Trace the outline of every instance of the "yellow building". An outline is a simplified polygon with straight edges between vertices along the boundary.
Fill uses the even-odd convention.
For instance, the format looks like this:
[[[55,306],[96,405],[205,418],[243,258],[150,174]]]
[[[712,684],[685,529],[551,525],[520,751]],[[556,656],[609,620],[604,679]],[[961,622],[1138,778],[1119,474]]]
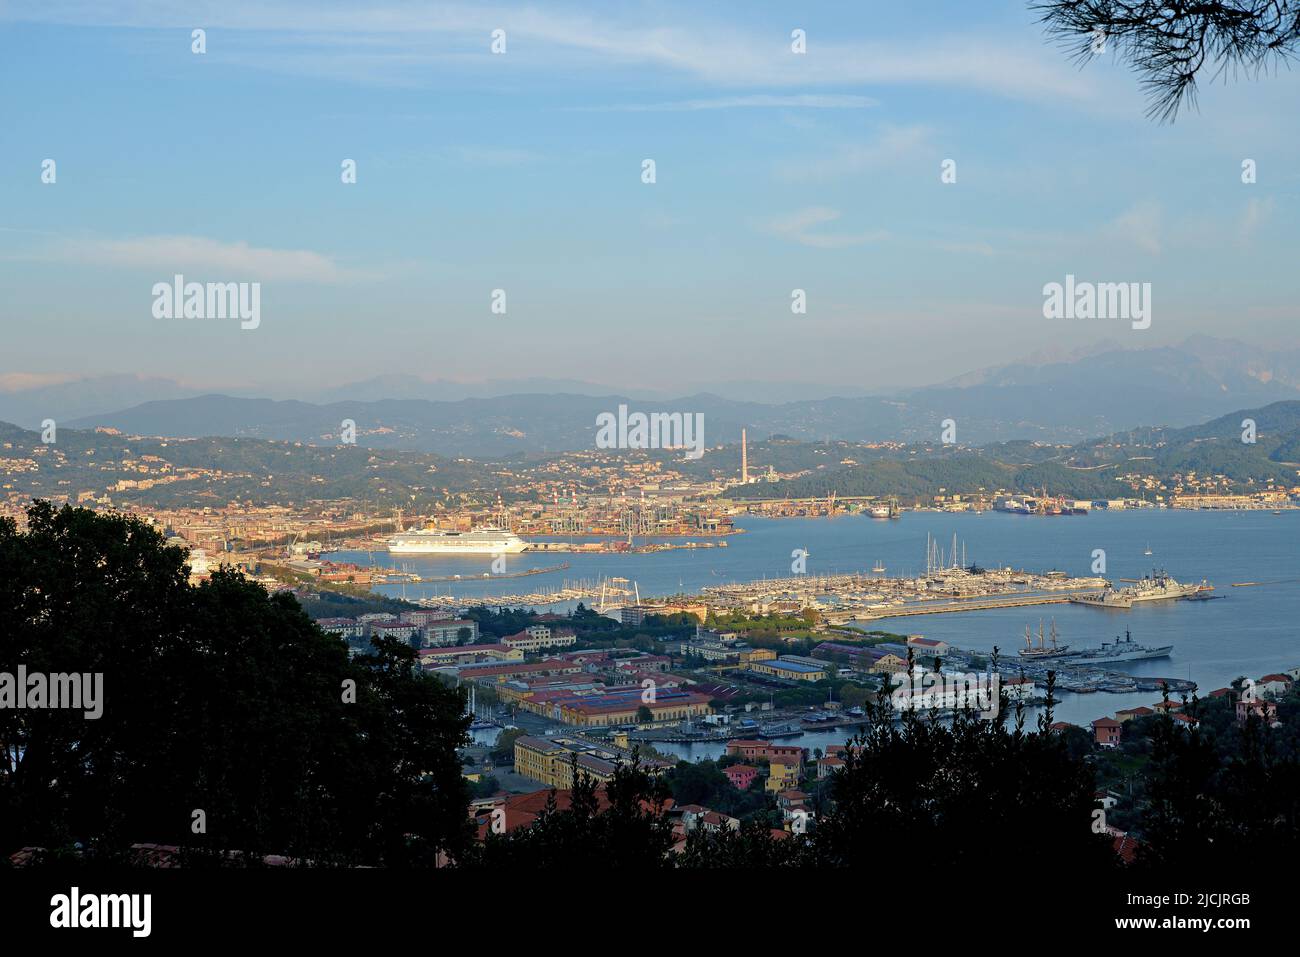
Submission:
[[[907,661],[894,654],[890,653],[885,655],[876,662],[869,670],[870,672],[883,673],[907,673]]]
[[[558,789],[570,789],[573,785],[573,772],[575,759],[580,774],[589,774],[599,785],[608,782],[613,777],[615,753],[601,752],[594,748],[569,739],[551,740],[521,735],[515,742],[515,773]]]
[[[708,610],[707,606],[703,604],[697,604],[678,603],[674,604],[666,604],[661,611],[662,614],[672,614],[685,613],[695,615],[699,622],[703,623],[707,619]]]
[[[751,672],[789,680],[814,682],[822,680],[828,676],[823,665],[810,663],[807,659],[795,660],[789,657],[751,662],[748,667]]]
[[[769,776],[765,784],[765,790],[773,793],[796,787],[799,781],[799,765],[795,763],[787,763],[778,759],[771,762],[769,766]]]
[[[649,708],[653,723],[670,723],[711,714],[708,695],[674,690],[660,690],[653,701],[643,701],[639,686],[634,696],[612,693],[573,698],[560,705],[554,716],[564,723],[579,727],[608,727],[638,723],[638,715],[642,707]]]

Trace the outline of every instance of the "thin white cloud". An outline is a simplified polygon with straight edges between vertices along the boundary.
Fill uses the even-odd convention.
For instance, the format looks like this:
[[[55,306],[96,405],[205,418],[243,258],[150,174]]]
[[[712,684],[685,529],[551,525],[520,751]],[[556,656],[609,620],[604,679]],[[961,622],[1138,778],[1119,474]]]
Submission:
[[[68,373],[40,373],[14,372],[12,373],[0,373],[0,393],[12,393],[25,391],[53,385],[57,385],[76,380],[78,376]]]
[[[648,104],[629,104],[600,107],[582,107],[579,111],[598,112],[680,112],[745,108],[862,109],[877,106],[879,102],[871,97],[843,94],[814,94],[780,95],[756,94],[752,95],[688,100]]]
[[[363,273],[341,269],[329,256],[307,250],[276,249],[252,246],[245,242],[223,242],[199,236],[173,235],[114,239],[75,239],[57,243],[36,254],[36,258],[109,266],[167,271],[201,271],[223,281],[238,280],[244,277],[255,280],[285,280],[321,283],[334,283],[366,277]]]
[[[1238,240],[1243,244],[1250,242],[1256,232],[1272,215],[1274,204],[1273,197],[1268,197],[1262,200],[1255,198],[1249,199],[1238,226]]]
[[[1162,214],[1159,204],[1151,201],[1145,201],[1135,204],[1102,229],[1103,238],[1129,243],[1150,254],[1157,255],[1161,252],[1161,238]]]
[[[878,230],[855,233],[816,232],[816,228],[839,219],[842,215],[839,210],[825,207],[809,207],[800,210],[791,215],[768,222],[763,228],[765,232],[812,248],[835,249],[881,241],[889,238],[889,232]]]
[[[487,70],[598,66],[642,69],[647,64],[726,88],[898,84],[977,90],[1014,99],[1087,101],[1094,98],[1094,81],[1071,67],[1056,49],[1002,34],[936,36],[932,33],[854,40],[810,33],[806,55],[793,54],[787,34],[746,31],[729,21],[704,22],[696,10],[684,7],[677,11],[678,25],[661,25],[672,14],[656,8],[657,23],[602,9],[597,16],[508,4],[393,2],[379,8],[358,4],[263,0],[234,0],[176,5],[150,0],[43,0],[39,3],[0,6],[0,19],[109,27],[188,29],[201,22],[209,32],[209,58],[239,57],[241,63],[270,70],[296,69],[314,76],[332,70],[338,78],[399,84],[431,82],[431,68],[443,64],[462,70],[468,65]],[[489,33],[499,27],[507,32],[507,55],[489,54]],[[252,41],[231,31],[260,35]],[[1026,27],[1025,40],[1036,36]]]

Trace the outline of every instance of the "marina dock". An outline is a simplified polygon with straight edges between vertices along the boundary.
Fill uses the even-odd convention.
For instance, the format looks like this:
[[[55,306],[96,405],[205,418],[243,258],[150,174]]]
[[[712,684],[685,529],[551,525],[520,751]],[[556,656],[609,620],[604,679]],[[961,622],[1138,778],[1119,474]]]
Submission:
[[[954,613],[1038,605],[1071,603],[1079,592],[1058,593],[1020,594],[1009,596],[996,596],[912,604],[883,609],[879,608],[857,608],[825,614],[826,624],[841,625],[853,621],[867,621],[898,617]]]

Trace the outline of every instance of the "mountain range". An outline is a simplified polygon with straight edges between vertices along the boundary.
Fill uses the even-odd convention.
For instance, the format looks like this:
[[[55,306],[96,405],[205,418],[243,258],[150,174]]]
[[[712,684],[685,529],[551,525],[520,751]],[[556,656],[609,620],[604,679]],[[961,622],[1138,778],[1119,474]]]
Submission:
[[[469,459],[406,450],[305,444],[245,437],[161,438],[62,428],[49,446],[41,434],[0,422],[0,496],[18,504],[30,498],[112,494],[115,505],[216,506],[234,501],[289,505],[310,500],[367,502],[384,508],[427,508],[454,503],[488,504],[496,498],[533,501],[557,480],[602,493],[629,466],[642,475],[646,464],[693,481],[732,481],[740,472],[740,451],[734,444],[692,460],[672,451],[591,453],[591,449],[549,456]],[[724,494],[737,499],[899,495],[905,502],[928,501],[939,492],[1041,491],[1091,499],[1146,494],[1152,477],[1167,491],[1188,487],[1242,492],[1295,487],[1300,469],[1300,399],[1241,410],[1202,424],[1180,428],[1141,428],[1065,447],[1020,441],[973,447],[932,441],[904,446],[796,440],[779,436],[750,443],[750,469],[772,467],[787,478],[732,486]]]
[[[814,386],[744,382],[720,383],[711,392],[675,397],[662,393],[614,390],[579,380],[533,379],[464,384],[405,376],[385,377],[321,389],[308,400],[221,393],[198,394],[166,378],[105,377],[0,393],[0,419],[36,429],[46,417],[73,428],[112,427],[127,433],[178,437],[235,436],[333,444],[345,419],[356,421],[359,445],[457,456],[503,456],[591,448],[597,416],[626,403],[632,410],[703,413],[706,445],[735,442],[744,426],[753,440],[780,433],[800,440],[921,441],[937,439],[945,419],[953,419],[962,445],[1027,439],[1069,445],[1095,436],[1152,426],[1178,427],[1206,421],[1235,409],[1300,398],[1300,350],[1267,349],[1232,340],[1198,337],[1173,345],[1131,350],[1109,342],[1069,356],[1039,356],[967,374],[945,382],[883,396],[851,388],[819,398],[788,398],[793,394],[809,395]]]

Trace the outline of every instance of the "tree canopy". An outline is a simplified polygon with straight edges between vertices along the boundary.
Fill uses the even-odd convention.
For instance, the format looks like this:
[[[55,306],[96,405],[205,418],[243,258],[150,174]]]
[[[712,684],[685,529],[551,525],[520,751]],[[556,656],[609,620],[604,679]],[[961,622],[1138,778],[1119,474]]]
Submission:
[[[1047,0],[1030,4],[1038,12],[1050,35],[1059,40],[1081,63],[1109,52],[1111,47],[1140,74],[1151,101],[1150,116],[1171,122],[1184,104],[1194,102],[1198,78],[1208,69],[1219,75],[1240,72],[1254,75],[1290,60],[1300,39],[1300,2],[1293,0],[1069,0]]]
[[[228,568],[191,587],[183,549],[167,546],[159,532],[137,519],[38,502],[28,510],[26,531],[10,520],[0,522],[0,672],[103,674],[103,710],[98,719],[67,709],[0,709],[0,851],[7,855],[23,845],[45,848],[53,855],[75,850],[84,858],[120,861],[134,842],[176,845],[196,860],[236,852],[247,862],[272,853],[323,864],[430,864],[439,850],[458,851],[469,841],[468,792],[454,751],[468,731],[461,695],[418,672],[412,650],[402,642],[377,641],[371,653],[350,659],[344,642],[319,630],[289,594],[272,595]]]

